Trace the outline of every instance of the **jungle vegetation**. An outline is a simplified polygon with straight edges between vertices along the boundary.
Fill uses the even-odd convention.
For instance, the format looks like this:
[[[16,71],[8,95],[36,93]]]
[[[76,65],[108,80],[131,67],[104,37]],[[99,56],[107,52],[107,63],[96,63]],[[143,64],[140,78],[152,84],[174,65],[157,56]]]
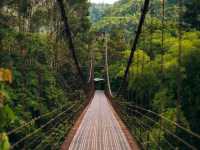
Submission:
[[[80,82],[76,82],[78,77],[63,31],[63,24],[56,1],[44,0],[1,0],[0,5],[0,150],[9,150],[10,146],[24,136],[34,131],[49,119],[45,118],[32,124],[30,128],[25,128],[19,132],[10,135],[9,132],[36,117],[64,106],[69,107],[78,102],[80,106],[86,98],[81,87]],[[161,8],[160,0],[153,0],[150,12],[147,16],[130,71],[129,76],[129,82],[121,97],[115,101],[125,101],[134,104],[136,103],[145,108],[150,108],[172,120],[176,120],[177,98],[177,78],[181,78],[180,87],[180,110],[179,121],[182,125],[200,135],[200,42],[200,4],[198,0],[185,0],[183,4],[182,21],[182,42],[181,65],[179,62],[179,43],[178,8],[175,0],[168,0],[165,7],[164,28],[162,23]],[[64,0],[66,11],[73,37],[73,40],[82,69],[86,79],[90,62],[90,52],[94,55],[96,68],[95,73],[96,76],[103,76],[104,71],[97,68],[104,65],[105,46],[104,37],[98,33],[107,33],[109,60],[109,69],[112,91],[116,91],[119,87],[119,82],[122,78],[123,74],[131,48],[140,15],[142,0],[121,0],[113,5],[91,4],[86,0]],[[43,141],[48,146],[54,149],[59,149],[68,131],[67,129],[72,126],[72,122],[60,123],[57,128],[51,132],[56,135]],[[142,133],[144,136],[148,131],[156,135],[159,129],[155,124],[151,124],[151,129]],[[185,140],[190,140],[192,144],[199,148],[199,143],[190,137],[185,136]],[[130,125],[135,121],[124,116],[127,124],[132,131],[134,127]],[[41,131],[32,138],[41,137],[48,133],[47,129]],[[78,107],[71,111],[67,115],[75,114]],[[161,145],[166,135],[162,133],[162,139],[159,141]],[[130,114],[129,110],[123,107],[125,114]],[[178,134],[185,134],[180,131],[172,130]],[[164,32],[164,40],[162,44],[162,32]],[[150,148],[156,150],[156,144]],[[30,143],[29,138],[24,144]],[[187,149],[180,145],[181,149]],[[145,118],[141,118],[145,121],[148,122]]]

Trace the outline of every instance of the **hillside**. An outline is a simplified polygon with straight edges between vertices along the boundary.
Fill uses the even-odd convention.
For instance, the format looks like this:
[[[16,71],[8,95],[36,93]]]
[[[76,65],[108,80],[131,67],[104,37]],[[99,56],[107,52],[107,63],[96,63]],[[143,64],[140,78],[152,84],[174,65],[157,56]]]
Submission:
[[[60,149],[64,150],[70,149],[117,149],[128,150],[132,143],[139,144],[137,149],[162,150],[178,149],[183,150],[200,150],[200,53],[200,5],[199,0],[120,0],[112,5],[108,4],[90,4],[88,0],[1,0],[0,5],[0,150],[56,150]],[[92,1],[97,3],[101,1]]]
[[[164,10],[165,14],[162,17],[162,5],[159,0],[155,0],[147,15],[136,51],[133,60],[133,64],[130,70],[129,82],[127,91],[124,93],[131,93],[126,95],[126,99],[130,98],[130,103],[146,107],[158,112],[170,119],[175,121],[177,108],[177,99],[181,100],[179,117],[181,124],[193,131],[199,132],[199,117],[197,117],[199,113],[199,105],[193,105],[198,102],[199,94],[196,93],[199,87],[198,83],[199,81],[198,76],[200,72],[197,58],[200,54],[199,49],[200,32],[199,31],[200,24],[197,15],[200,11],[199,3],[194,0],[190,1],[184,1],[180,17],[180,10],[175,0],[170,0],[166,2]],[[103,17],[92,25],[92,32],[106,32],[108,40],[107,44],[109,56],[109,63],[111,83],[113,91],[117,90],[119,86],[118,81],[122,78],[130,51],[132,47],[134,37],[140,15],[141,6],[141,1],[122,0],[105,9]],[[173,132],[180,136],[184,136],[187,140],[191,140],[193,144],[197,142],[195,139],[191,139],[181,131],[176,131],[175,128]],[[149,132],[143,131],[142,135],[149,133],[155,135],[160,131],[155,125]],[[179,56],[182,57],[181,67],[179,77],[177,77],[177,69],[179,65]],[[177,86],[181,88],[180,92],[182,96],[178,98],[177,97]],[[99,46],[99,50],[104,55],[105,46]],[[181,16],[182,33],[182,37],[180,38],[180,18]],[[177,85],[178,78],[181,78],[182,82]],[[173,145],[177,145],[176,141],[171,141]],[[166,138],[173,138],[166,133]],[[181,149],[185,149],[184,145],[180,145]],[[160,112],[161,106],[165,108]],[[156,145],[151,149],[156,149]],[[192,85],[196,87],[196,89],[192,87]],[[191,93],[195,93],[192,97]],[[181,44],[180,48],[177,46]]]
[[[129,0],[121,0],[108,7],[105,9],[101,10],[102,14],[99,20],[93,23],[92,30],[93,31],[106,31],[110,33],[112,30],[116,30],[123,29],[125,35],[129,37],[133,34],[137,26],[139,17],[140,17],[140,14],[142,3],[144,1],[140,0],[135,1]],[[153,2],[153,6],[150,10],[152,9],[153,10],[152,15],[153,13],[153,19],[155,19],[155,21],[159,22],[158,20],[160,17],[161,10],[160,9],[160,0],[157,0]],[[175,9],[174,1],[172,0],[168,2],[166,7],[170,7],[170,9],[166,12],[167,14],[166,19],[171,18],[169,19],[173,22],[176,16],[172,15],[176,10]]]

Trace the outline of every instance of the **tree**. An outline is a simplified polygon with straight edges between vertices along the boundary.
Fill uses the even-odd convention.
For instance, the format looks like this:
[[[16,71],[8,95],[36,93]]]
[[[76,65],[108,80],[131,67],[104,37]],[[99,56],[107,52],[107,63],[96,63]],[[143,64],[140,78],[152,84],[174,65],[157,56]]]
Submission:
[[[184,21],[187,27],[190,27],[195,28],[199,30],[200,28],[200,15],[199,17],[200,11],[200,4],[199,0],[185,0],[184,3],[184,5],[186,8],[183,18]]]

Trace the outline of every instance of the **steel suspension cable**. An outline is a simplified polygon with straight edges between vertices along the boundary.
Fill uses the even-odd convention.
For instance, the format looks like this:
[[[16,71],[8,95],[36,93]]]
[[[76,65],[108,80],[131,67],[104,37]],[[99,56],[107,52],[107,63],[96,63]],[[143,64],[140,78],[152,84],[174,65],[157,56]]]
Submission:
[[[106,73],[106,77],[108,89],[110,96],[113,96],[112,93],[110,82],[109,73],[108,56],[108,41],[107,37],[108,39],[107,34],[105,34],[105,61]]]
[[[69,49],[71,52],[71,54],[73,58],[75,65],[81,81],[82,83],[81,85],[85,93],[86,93],[86,87],[84,86],[85,84],[83,83],[85,83],[82,71],[79,64],[78,58],[77,58],[75,49],[74,44],[72,39],[72,35],[68,21],[68,16],[67,18],[66,12],[64,6],[63,0],[57,0],[57,1],[59,8],[60,12],[64,25],[64,29],[65,37],[68,41]]]
[[[129,70],[133,60],[133,57],[137,47],[138,41],[139,40],[142,29],[142,27],[144,23],[146,15],[148,11],[149,5],[150,0],[145,0],[144,3],[142,10],[142,11],[139,22],[136,34],[134,40],[130,55],[127,63],[126,70],[125,68],[123,79],[121,84],[117,93],[117,98],[120,95],[121,91],[124,87],[124,86],[126,83],[127,78],[129,73]]]
[[[90,53],[90,69],[89,73],[88,84],[92,84],[90,83],[93,82],[94,74],[94,54],[89,45],[88,43],[88,50]],[[89,35],[88,38],[89,40]],[[90,1],[89,2],[90,4]]]
[[[89,72],[88,85],[90,83],[92,79],[93,65],[93,59],[91,55],[90,68]]]

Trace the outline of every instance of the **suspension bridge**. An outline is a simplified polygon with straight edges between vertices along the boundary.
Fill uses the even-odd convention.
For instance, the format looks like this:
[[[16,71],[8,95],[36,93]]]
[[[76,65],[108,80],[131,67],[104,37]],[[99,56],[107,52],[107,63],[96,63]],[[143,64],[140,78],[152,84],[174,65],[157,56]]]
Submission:
[[[69,132],[66,136],[64,141],[61,145],[62,150],[126,150],[153,149],[158,150],[165,149],[172,149],[176,150],[180,149],[180,145],[184,145],[185,149],[190,150],[198,150],[200,147],[198,147],[184,137],[180,136],[171,130],[181,131],[191,139],[195,140],[197,144],[200,143],[200,135],[183,126],[176,120],[171,120],[159,113],[154,111],[149,108],[143,107],[138,104],[129,103],[128,100],[131,96],[129,96],[127,100],[120,101],[120,95],[127,90],[125,90],[128,80],[129,71],[131,66],[144,23],[145,23],[145,18],[149,10],[150,0],[145,0],[141,10],[141,15],[132,47],[123,78],[118,91],[112,93],[109,75],[108,54],[107,47],[105,47],[105,77],[106,85],[105,90],[95,90],[94,77],[94,67],[93,58],[92,56],[88,76],[88,80],[86,83],[77,57],[68,21],[62,0],[57,0],[60,11],[64,24],[64,32],[69,45],[79,77],[83,90],[86,96],[85,104],[78,102],[70,106],[63,106],[52,111],[32,119],[30,122],[26,122],[21,126],[8,132],[9,137],[24,128],[29,128],[35,122],[43,118],[51,118],[35,130],[22,137],[14,142],[13,143],[11,149],[35,149],[33,150],[42,149],[52,149],[51,147],[47,147],[44,141],[53,135],[51,131],[56,130],[59,126],[60,122],[64,124],[71,120],[75,120],[71,127],[67,127]],[[179,16],[179,57],[181,57],[182,46],[181,45],[182,36],[181,9],[181,0],[179,0],[180,11]],[[180,99],[180,88],[178,80],[177,101],[177,112],[179,111]],[[33,137],[39,132],[44,129],[46,129],[48,134],[41,137]],[[165,3],[163,0],[162,5],[162,26],[164,29],[164,11]],[[156,126],[159,130],[155,134],[151,134],[152,126]],[[162,50],[164,46],[164,31],[163,29],[161,35],[162,47]],[[27,139],[32,142],[24,144]],[[134,125],[134,130],[129,127]],[[179,58],[179,66],[181,62],[181,58]],[[74,114],[78,114],[78,116],[74,118]],[[132,123],[126,123],[131,119]],[[177,144],[175,145],[172,141],[176,141]],[[156,147],[152,147],[151,144],[156,145]],[[163,66],[161,65],[161,71]],[[178,71],[179,76],[180,71]]]

